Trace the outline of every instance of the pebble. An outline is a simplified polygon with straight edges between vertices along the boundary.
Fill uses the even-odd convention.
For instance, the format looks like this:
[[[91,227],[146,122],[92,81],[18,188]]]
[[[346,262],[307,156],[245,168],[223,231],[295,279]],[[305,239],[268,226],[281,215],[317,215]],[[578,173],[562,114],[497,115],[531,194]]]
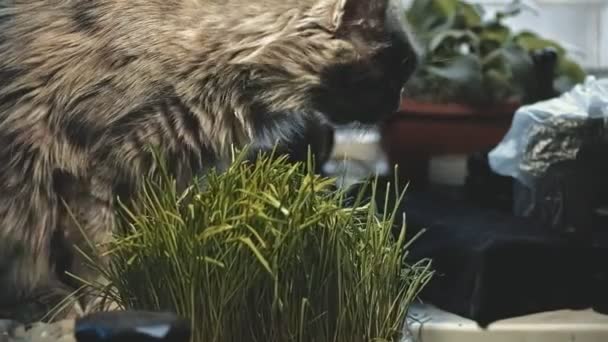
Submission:
[[[76,342],[74,335],[75,320],[65,320],[47,324],[48,323],[36,323],[28,325],[24,325],[10,320],[0,320],[0,342]]]

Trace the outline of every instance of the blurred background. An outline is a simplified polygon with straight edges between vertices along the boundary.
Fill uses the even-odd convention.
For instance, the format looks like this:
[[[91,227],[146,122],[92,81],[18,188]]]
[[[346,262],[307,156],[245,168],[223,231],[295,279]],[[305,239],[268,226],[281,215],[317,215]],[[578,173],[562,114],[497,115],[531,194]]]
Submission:
[[[408,84],[401,110],[385,127],[342,127],[337,129],[330,159],[324,164],[324,170],[329,174],[340,177],[346,185],[373,174],[389,175],[398,163],[401,177],[411,182],[410,187],[424,189],[434,185],[464,186],[472,158],[493,148],[503,137],[510,127],[514,112],[521,106],[557,96],[582,83],[587,76],[608,77],[608,0],[477,0],[453,1],[402,0],[408,11],[407,15],[413,30],[422,42],[425,56],[421,70]],[[477,44],[480,51],[473,51],[476,59],[462,58],[462,52]]]

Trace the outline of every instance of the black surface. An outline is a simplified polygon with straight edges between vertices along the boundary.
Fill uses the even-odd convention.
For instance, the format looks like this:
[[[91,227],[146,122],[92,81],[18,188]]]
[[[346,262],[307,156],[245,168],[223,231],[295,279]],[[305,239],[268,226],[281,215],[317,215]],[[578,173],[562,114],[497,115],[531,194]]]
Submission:
[[[467,159],[467,174],[463,190],[467,199],[480,207],[498,209],[508,212],[512,212],[513,208],[513,178],[498,175],[490,168],[488,157],[488,151],[471,154]]]
[[[411,260],[432,257],[436,275],[423,292],[420,298],[443,309],[477,321],[483,327],[496,320],[539,312],[561,309],[579,309],[592,307],[599,311],[608,309],[608,284],[607,280],[608,260],[608,238],[601,231],[595,232],[593,238],[588,244],[575,240],[570,240],[554,230],[545,229],[531,220],[515,217],[507,213],[428,193],[409,193],[404,206],[407,214],[408,231],[412,234],[421,228],[429,229],[411,246]]]
[[[75,332],[75,337],[78,342],[180,342],[186,342],[190,341],[191,331],[188,323],[184,320],[171,313],[138,311],[114,311],[110,312],[101,312],[88,315],[81,318],[76,321]]]

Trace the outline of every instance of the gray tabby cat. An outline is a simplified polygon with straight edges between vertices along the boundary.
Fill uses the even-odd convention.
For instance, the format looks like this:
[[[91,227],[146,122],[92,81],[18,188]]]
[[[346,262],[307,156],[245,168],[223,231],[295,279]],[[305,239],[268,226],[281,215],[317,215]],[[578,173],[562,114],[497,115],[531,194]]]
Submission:
[[[64,272],[68,271],[88,280],[95,277],[84,265],[73,246],[86,247],[70,213],[74,215],[91,241],[98,243],[108,240],[113,224],[113,209],[117,196],[127,200],[143,176],[155,171],[153,160],[145,145],[155,146],[170,160],[171,170],[183,185],[195,175],[227,160],[231,145],[270,148],[277,141],[287,144],[311,126],[319,123],[376,122],[397,109],[402,86],[415,67],[416,53],[403,25],[401,3],[379,0],[0,0],[0,287],[0,307],[42,312],[69,294],[76,286]],[[11,312],[12,318],[34,320],[40,316]]]

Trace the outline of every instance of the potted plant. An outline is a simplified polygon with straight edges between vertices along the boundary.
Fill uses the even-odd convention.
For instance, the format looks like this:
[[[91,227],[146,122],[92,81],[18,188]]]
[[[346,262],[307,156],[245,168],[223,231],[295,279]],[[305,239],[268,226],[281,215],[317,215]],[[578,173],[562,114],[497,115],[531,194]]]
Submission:
[[[376,214],[374,202],[363,203],[360,195],[353,206],[343,206],[344,192],[334,188],[334,180],[315,175],[311,163],[288,163],[285,158],[262,155],[254,162],[245,162],[240,153],[229,168],[222,173],[211,171],[201,183],[196,181],[184,191],[177,191],[174,179],[166,173],[147,182],[133,206],[123,207],[117,236],[110,249],[112,257],[110,267],[100,269],[111,286],[100,288],[126,309],[171,311],[191,320],[194,342],[263,341],[398,341],[402,332],[408,307],[431,276],[428,260],[410,266],[404,259],[409,241],[403,229],[395,236],[392,210],[384,210],[380,217]]]
[[[541,89],[547,80],[552,81],[549,87],[556,93],[562,93],[584,80],[585,74],[581,67],[567,56],[564,48],[558,43],[541,37],[530,31],[514,32],[505,24],[504,20],[517,15],[526,7],[516,0],[488,20],[483,20],[484,10],[481,5],[474,5],[462,0],[414,0],[406,15],[423,48],[423,56],[420,66],[406,86],[408,97],[417,101],[444,104],[454,103],[470,105],[476,107],[527,103],[548,95],[546,89]],[[546,64],[546,70],[538,70],[540,64]]]
[[[459,0],[414,0],[406,13],[407,19],[420,42],[423,52],[419,67],[406,85],[404,98],[399,112],[386,122],[383,128],[383,144],[391,161],[402,165],[410,179],[424,177],[429,156],[440,154],[465,154],[491,147],[500,141],[510,126],[513,113],[520,105],[550,98],[568,90],[574,85],[584,80],[585,74],[581,67],[567,56],[565,49],[559,44],[529,31],[513,32],[503,21],[518,14],[525,8],[516,0],[488,20],[484,19],[484,10],[482,6]]]

